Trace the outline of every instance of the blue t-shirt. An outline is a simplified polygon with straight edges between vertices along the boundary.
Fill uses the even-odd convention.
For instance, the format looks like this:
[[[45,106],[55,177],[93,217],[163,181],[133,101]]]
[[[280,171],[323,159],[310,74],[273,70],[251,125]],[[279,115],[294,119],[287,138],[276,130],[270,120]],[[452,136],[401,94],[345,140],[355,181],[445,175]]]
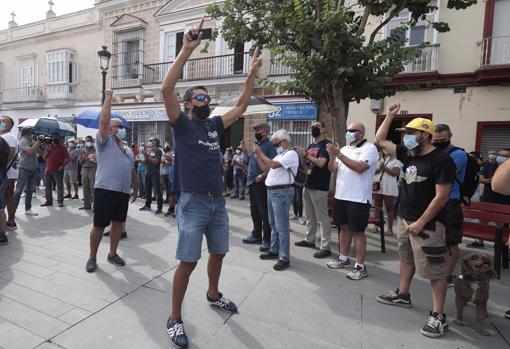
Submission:
[[[464,150],[458,148],[449,154],[452,159],[455,163],[456,169],[455,181],[453,181],[450,193],[449,199],[461,199],[460,187],[459,183],[463,183],[465,178],[465,174],[468,160],[467,156]]]
[[[223,181],[221,173],[220,150],[220,136],[224,130],[223,119],[219,116],[212,117],[203,121],[193,120],[182,112],[172,126],[175,143],[175,148],[174,191],[179,192],[223,192]]]
[[[249,185],[253,183],[258,175],[259,175],[263,172],[258,165],[253,152],[251,152],[249,156],[248,163],[247,184]],[[258,143],[259,146],[264,154],[271,159],[275,157],[277,153],[275,148],[272,143],[269,139],[265,139]]]

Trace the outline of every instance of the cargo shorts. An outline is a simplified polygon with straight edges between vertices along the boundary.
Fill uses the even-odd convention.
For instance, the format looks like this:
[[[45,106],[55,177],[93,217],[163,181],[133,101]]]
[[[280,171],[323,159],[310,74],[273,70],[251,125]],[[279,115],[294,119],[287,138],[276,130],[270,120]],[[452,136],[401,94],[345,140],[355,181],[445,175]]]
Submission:
[[[414,266],[418,275],[426,279],[433,280],[446,279],[447,275],[446,264],[446,255],[448,250],[445,242],[446,230],[445,225],[439,221],[429,223],[424,229],[422,235],[413,235],[408,233],[406,229],[412,222],[399,217],[397,227],[398,251],[401,261]]]

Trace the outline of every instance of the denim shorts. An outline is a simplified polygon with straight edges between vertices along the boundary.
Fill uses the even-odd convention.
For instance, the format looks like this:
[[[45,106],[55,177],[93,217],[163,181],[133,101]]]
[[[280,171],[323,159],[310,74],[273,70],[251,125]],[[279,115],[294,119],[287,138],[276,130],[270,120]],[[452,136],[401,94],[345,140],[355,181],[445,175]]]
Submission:
[[[229,248],[229,221],[225,206],[225,198],[222,196],[208,196],[207,194],[186,192],[181,192],[176,207],[176,216],[179,235],[176,255],[176,259],[185,262],[195,262],[199,260],[201,256],[202,243],[203,235],[205,235],[209,253],[216,254],[224,254],[228,252]]]
[[[5,198],[5,192],[9,182],[9,180],[6,175],[4,178],[0,179],[0,210],[1,210],[5,209],[6,205]]]

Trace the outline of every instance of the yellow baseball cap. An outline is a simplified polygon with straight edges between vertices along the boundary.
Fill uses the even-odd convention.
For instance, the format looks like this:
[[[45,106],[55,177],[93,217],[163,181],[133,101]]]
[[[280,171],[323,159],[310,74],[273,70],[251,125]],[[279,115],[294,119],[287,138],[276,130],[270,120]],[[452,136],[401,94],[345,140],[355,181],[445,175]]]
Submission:
[[[425,132],[427,132],[433,135],[435,131],[435,127],[434,123],[430,120],[425,118],[415,118],[405,125],[405,127],[396,129],[396,131],[399,131],[404,132],[408,129],[413,129]]]

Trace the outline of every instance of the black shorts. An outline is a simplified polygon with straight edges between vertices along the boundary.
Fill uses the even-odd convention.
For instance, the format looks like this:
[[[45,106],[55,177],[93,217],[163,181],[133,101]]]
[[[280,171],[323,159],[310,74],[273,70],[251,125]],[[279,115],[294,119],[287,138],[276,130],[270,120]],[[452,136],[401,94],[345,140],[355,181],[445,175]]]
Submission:
[[[96,188],[94,190],[94,226],[103,228],[110,225],[111,221],[120,222],[124,222],[126,221],[129,202],[129,194],[120,192]]]
[[[463,232],[463,219],[464,219],[460,200],[449,200],[447,206],[446,231],[446,242],[447,246],[456,246],[462,242]]]
[[[333,209],[333,219],[334,223],[338,226],[347,225],[350,232],[364,232],[368,225],[371,204],[367,203],[361,203],[342,200],[335,199]]]

